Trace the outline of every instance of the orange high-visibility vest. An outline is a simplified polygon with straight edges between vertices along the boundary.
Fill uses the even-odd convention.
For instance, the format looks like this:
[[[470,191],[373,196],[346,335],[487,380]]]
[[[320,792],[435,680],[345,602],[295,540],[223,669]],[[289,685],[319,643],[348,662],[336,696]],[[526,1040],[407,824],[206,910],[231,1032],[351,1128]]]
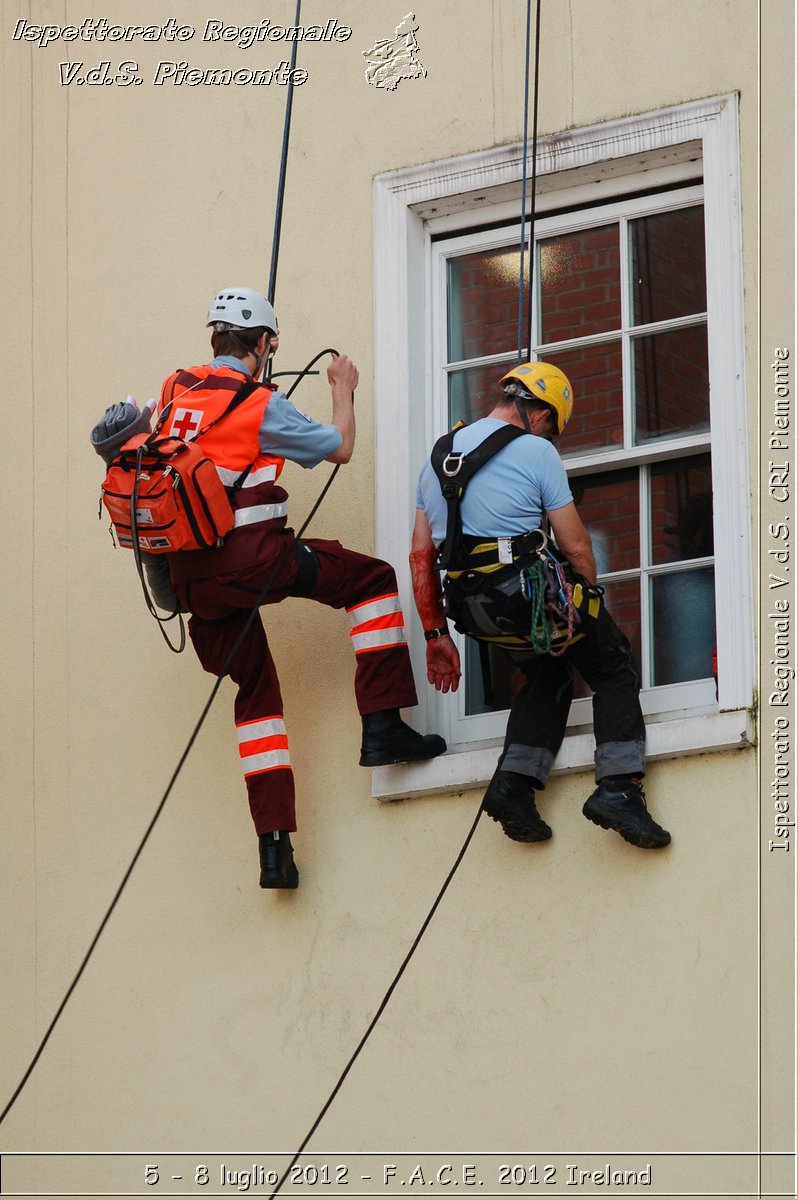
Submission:
[[[270,533],[286,527],[287,494],[276,482],[284,466],[284,458],[263,452],[260,446],[259,433],[266,408],[276,388],[264,383],[200,438],[203,451],[213,463],[227,491],[234,514],[234,526],[221,549],[178,554],[171,568],[175,578],[200,577],[224,569],[228,558],[237,559],[236,544],[243,533],[248,544],[253,536]],[[222,414],[248,375],[231,368],[205,365],[175,372],[164,381],[158,408],[159,417],[166,412],[162,433],[191,441],[206,426]],[[240,476],[249,468],[243,482]]]
[[[165,380],[161,390],[159,415],[170,405],[162,433],[191,441],[200,430],[222,414],[247,376],[229,367],[214,368],[208,365],[175,372]],[[245,468],[252,464],[250,475],[260,474],[263,479],[268,473],[272,483],[280,476],[285,459],[261,452],[259,441],[259,432],[266,407],[275,389],[272,385],[262,384],[254,393],[202,438],[202,450],[215,464],[225,486],[231,486]]]

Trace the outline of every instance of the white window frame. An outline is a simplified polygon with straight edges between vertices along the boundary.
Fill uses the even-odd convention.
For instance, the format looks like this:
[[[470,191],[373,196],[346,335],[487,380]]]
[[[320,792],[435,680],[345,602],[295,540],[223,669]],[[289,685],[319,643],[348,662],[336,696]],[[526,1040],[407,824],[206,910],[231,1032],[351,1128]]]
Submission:
[[[584,205],[651,187],[661,188],[703,175],[707,260],[707,308],[716,549],[716,611],[719,676],[717,702],[707,687],[683,709],[657,706],[654,688],[646,695],[648,757],[657,758],[751,745],[754,666],[750,498],[744,339],[737,96],[729,95],[541,139],[538,144],[538,221],[565,203]],[[418,472],[436,434],[434,405],[424,401],[434,391],[433,300],[433,234],[518,218],[523,147],[515,145],[381,175],[374,180],[375,389],[377,553],[396,564],[407,617],[414,612],[407,560]],[[428,763],[374,769],[372,793],[384,798],[461,789],[486,782],[495,767],[498,743],[494,727],[484,725],[473,742]],[[420,729],[441,728],[440,697],[426,684],[425,646],[417,618],[411,617],[411,647],[421,703],[409,716]],[[570,727],[554,770],[582,770],[593,763],[594,742],[590,728]],[[575,702],[575,719],[590,722],[588,713]],[[443,724],[451,737],[451,716]]]
[[[622,287],[621,326],[605,333],[594,334],[547,346],[555,352],[605,342],[621,343],[623,364],[623,419],[627,431],[626,446],[567,456],[567,438],[560,448],[570,475],[676,459],[711,449],[711,432],[664,437],[630,448],[634,401],[631,384],[631,342],[635,337],[706,323],[706,312],[697,312],[681,318],[645,324],[634,324],[630,312],[628,249],[628,221],[703,204],[703,187],[699,185],[638,199],[623,200],[537,220],[535,236],[541,240],[614,223],[619,224]],[[459,254],[471,254],[506,248],[518,250],[520,225],[457,236],[431,244],[431,339],[432,361],[431,398],[435,439],[447,430],[449,418],[446,374],[467,367],[497,366],[496,375],[516,364],[515,352],[447,364],[447,264]],[[713,678],[651,688],[645,681],[650,648],[650,623],[644,620],[641,627],[644,685],[640,701],[646,716],[685,711],[710,711],[716,700]],[[434,719],[450,746],[459,748],[477,741],[501,737],[507,718],[500,712],[466,716],[464,687],[454,702],[438,703]],[[641,566],[619,578],[641,577],[641,592],[645,592],[648,579],[673,571],[672,564],[648,565],[649,518],[645,487],[641,493],[640,529],[641,545]],[[579,699],[572,704],[568,726],[588,725],[592,719],[591,699]],[[713,557],[691,562],[692,568],[713,564]],[[716,525],[728,524],[728,513],[717,513]],[[533,346],[535,357],[548,356],[542,346]],[[466,639],[456,634],[462,656]]]

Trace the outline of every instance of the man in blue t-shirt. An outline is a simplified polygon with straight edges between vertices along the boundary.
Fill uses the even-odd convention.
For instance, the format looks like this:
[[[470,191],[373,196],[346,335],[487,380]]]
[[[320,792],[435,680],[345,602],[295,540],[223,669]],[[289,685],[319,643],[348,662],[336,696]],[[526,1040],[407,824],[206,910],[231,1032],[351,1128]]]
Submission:
[[[550,363],[521,363],[500,380],[504,392],[488,416],[456,431],[441,473],[456,478],[461,460],[498,431],[513,426],[530,436],[514,436],[480,467],[465,488],[459,507],[458,543],[486,570],[468,570],[468,594],[453,567],[463,568],[465,560],[447,564],[455,577],[447,575],[445,604],[436,563],[443,544],[450,548],[447,502],[431,458],[422,467],[417,490],[417,510],[410,559],[416,605],[426,633],[428,681],[441,692],[456,691],[460,678],[460,658],[446,621],[447,614],[471,637],[501,645],[526,678],[511,704],[502,754],[483,801],[486,813],[499,822],[510,839],[527,842],[548,840],[553,832],[536,810],[535,789],[543,790],[563,739],[572,697],[572,665],[593,690],[596,788],[584,805],[583,814],[601,827],[616,830],[628,843],[645,848],[663,847],[672,839],[648,813],[641,784],[645,771],[645,726],[639,702],[640,677],[628,640],[608,615],[596,585],[596,568],[590,536],[576,510],[563,465],[553,443],[564,430],[573,408],[572,388],[564,373]],[[521,538],[549,522],[560,552],[568,561],[573,594],[586,597],[585,612],[575,634],[555,630],[555,641],[542,653],[545,640],[533,648],[529,606],[519,588],[520,569],[530,561],[530,540]]]

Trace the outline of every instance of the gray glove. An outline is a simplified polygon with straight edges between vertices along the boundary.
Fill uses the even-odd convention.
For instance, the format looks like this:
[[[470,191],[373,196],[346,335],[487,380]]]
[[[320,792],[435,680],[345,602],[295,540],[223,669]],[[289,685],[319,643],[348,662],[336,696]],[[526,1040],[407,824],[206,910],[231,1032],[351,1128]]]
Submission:
[[[132,397],[128,397],[125,402],[114,404],[106,410],[102,418],[91,431],[90,440],[95,450],[104,460],[108,466],[126,441],[138,434],[149,433],[152,413],[147,405],[141,412]]]
[[[172,586],[168,562],[166,556],[150,554],[142,551],[142,558],[151,595],[157,607],[167,612],[179,611],[184,612],[189,611],[182,607]]]

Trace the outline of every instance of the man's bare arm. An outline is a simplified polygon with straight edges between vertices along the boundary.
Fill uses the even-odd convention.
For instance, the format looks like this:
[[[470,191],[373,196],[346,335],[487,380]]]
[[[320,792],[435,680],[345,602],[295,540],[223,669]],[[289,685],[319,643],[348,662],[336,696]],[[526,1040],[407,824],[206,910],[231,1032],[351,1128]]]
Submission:
[[[597,574],[590,536],[581,519],[574,504],[570,504],[547,513],[559,547],[577,573],[581,575],[591,584],[596,584]]]
[[[413,532],[411,553],[409,557],[414,599],[425,632],[445,627],[446,621],[440,577],[435,565],[436,551],[427,519],[423,511],[418,508]],[[427,642],[426,651],[428,681],[438,690],[444,692],[457,690],[461,676],[459,652],[450,636],[446,635]]]
[[[331,423],[337,427],[342,436],[341,446],[327,457],[327,461],[335,463],[348,463],[352,456],[355,440],[354,392],[359,381],[359,372],[355,365],[344,355],[337,356],[326,370],[332,393],[332,414]]]

